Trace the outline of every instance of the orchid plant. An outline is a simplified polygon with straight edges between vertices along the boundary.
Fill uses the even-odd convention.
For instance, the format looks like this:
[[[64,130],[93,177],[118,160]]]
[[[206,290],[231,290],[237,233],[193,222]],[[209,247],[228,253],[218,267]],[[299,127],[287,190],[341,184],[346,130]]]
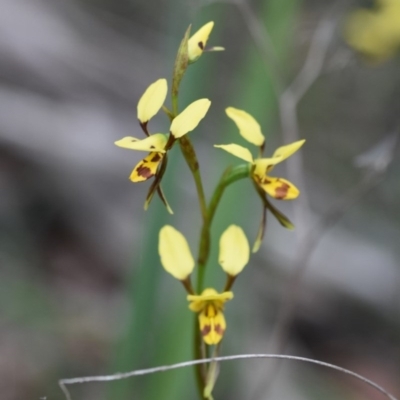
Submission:
[[[234,122],[243,138],[258,149],[258,155],[254,157],[249,149],[234,143],[214,146],[228,152],[246,162],[234,167],[230,167],[224,172],[209,201],[205,197],[198,159],[194,148],[187,134],[197,128],[206,115],[211,105],[211,100],[204,98],[194,101],[182,111],[178,110],[179,87],[186,70],[192,63],[197,62],[205,51],[223,51],[223,47],[206,47],[214,22],[208,22],[191,36],[189,27],[178,50],[174,68],[171,89],[171,110],[165,105],[168,89],[167,79],[161,78],[150,84],[138,102],[137,117],[145,137],[141,139],[133,137],[125,137],[115,142],[118,147],[148,153],[133,169],[129,177],[132,182],[137,183],[154,178],[146,197],[144,208],[147,209],[156,192],[169,212],[172,210],[161,187],[162,179],[167,167],[169,150],[175,145],[179,145],[193,178],[196,187],[202,218],[202,226],[200,230],[200,243],[196,262],[193,256],[185,236],[171,225],[164,226],[160,229],[158,249],[162,265],[167,272],[182,283],[187,293],[186,297],[189,309],[196,314],[195,322],[196,326],[194,338],[195,358],[204,358],[209,354],[218,355],[227,328],[227,324],[223,313],[225,304],[234,298],[232,288],[237,277],[249,262],[251,253],[249,242],[242,228],[232,224],[222,234],[219,241],[219,263],[226,276],[225,286],[219,290],[212,287],[204,287],[204,274],[208,264],[211,242],[210,229],[218,206],[226,187],[241,179],[248,178],[253,182],[257,195],[261,198],[264,210],[259,231],[252,249],[254,253],[260,248],[265,231],[266,211],[270,210],[282,225],[289,229],[293,229],[293,225],[269,200],[266,195],[277,200],[293,200],[299,196],[299,190],[290,182],[282,178],[269,175],[275,165],[283,161],[299,150],[304,143],[302,140],[279,147],[271,157],[263,157],[265,138],[257,121],[245,111],[231,107],[226,108],[226,114]],[[207,367],[197,366],[196,371],[199,393],[201,398],[212,399],[212,391],[217,378],[217,369],[214,363],[210,363]],[[161,110],[167,114],[170,123],[163,133],[150,133],[149,122]],[[197,274],[195,278],[191,277],[196,269]]]

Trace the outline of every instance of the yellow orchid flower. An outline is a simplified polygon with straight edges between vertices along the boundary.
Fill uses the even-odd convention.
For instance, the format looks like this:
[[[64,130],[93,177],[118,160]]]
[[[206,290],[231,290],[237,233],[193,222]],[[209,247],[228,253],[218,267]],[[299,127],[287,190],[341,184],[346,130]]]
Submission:
[[[223,337],[226,329],[226,321],[223,313],[224,303],[232,299],[234,294],[230,291],[226,291],[222,293],[218,293],[215,289],[208,288],[203,291],[201,295],[188,295],[186,299],[190,302],[189,307],[191,311],[199,313],[198,317],[201,334],[205,343],[209,345],[214,345],[219,343]]]
[[[204,51],[222,51],[225,49],[219,46],[205,49],[205,47],[215,22],[211,21],[206,24],[202,26],[199,30],[190,37],[188,41],[188,57],[190,62],[193,63],[201,56]]]
[[[160,230],[159,237],[159,246],[158,248],[161,262],[165,270],[175,278],[181,281],[190,293],[187,298],[190,302],[189,309],[199,313],[199,317],[200,331],[206,344],[217,344],[222,338],[226,328],[226,324],[223,312],[223,304],[227,301],[233,298],[233,293],[229,291],[225,291],[219,295],[214,289],[205,289],[201,295],[194,295],[190,283],[190,276],[194,269],[195,263],[188,244],[184,236],[177,230],[170,225],[166,225]],[[235,225],[231,225],[222,233],[220,241],[219,262],[222,268],[228,275],[229,280],[232,284],[234,279],[243,269],[248,264],[250,251],[247,239],[242,229]]]
[[[211,103],[209,99],[200,99],[192,103],[175,118],[173,120],[170,127],[170,133],[172,138],[166,134],[158,133],[151,135],[144,139],[139,139],[132,137],[125,137],[115,142],[117,146],[131,150],[146,151],[150,153],[134,167],[129,179],[133,182],[140,182],[145,181],[156,175],[158,169],[167,151],[169,150],[168,145],[172,145],[174,140],[179,138],[196,128],[207,112]],[[160,79],[149,86],[139,101],[138,106],[138,118],[142,127],[148,136],[147,125],[148,121],[159,111],[163,104],[167,93],[167,84],[165,79]]]
[[[301,140],[291,144],[280,147],[276,150],[271,158],[253,158],[251,152],[246,148],[236,144],[218,145],[214,145],[214,147],[220,148],[252,164],[252,178],[257,185],[273,198],[281,200],[289,200],[297,198],[299,194],[299,190],[291,183],[283,178],[273,177],[268,175],[275,165],[285,160],[297,151],[304,144],[305,140]],[[232,107],[226,108],[226,113],[236,124],[242,137],[249,142],[260,147],[262,149],[264,145],[265,139],[257,122],[251,115],[244,111]]]
[[[375,63],[380,63],[386,61],[397,53],[400,49],[400,0],[376,0],[374,8],[368,9],[359,9],[350,14],[346,22],[344,32],[344,37],[349,45]]]

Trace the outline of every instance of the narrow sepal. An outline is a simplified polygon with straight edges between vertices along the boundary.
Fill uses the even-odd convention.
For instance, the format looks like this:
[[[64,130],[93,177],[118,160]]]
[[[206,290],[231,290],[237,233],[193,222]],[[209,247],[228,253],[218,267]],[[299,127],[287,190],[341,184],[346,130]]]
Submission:
[[[157,189],[157,192],[161,200],[165,206],[167,210],[170,214],[174,214],[172,209],[169,204],[163,191],[161,187],[161,185],[159,185]]]
[[[166,155],[162,161],[159,171],[156,175],[154,180],[151,185],[147,194],[144,206],[144,209],[147,210],[151,201],[161,182],[161,181],[166,169],[168,160]]]
[[[267,207],[275,217],[282,226],[290,230],[294,230],[295,227],[291,221],[280,211],[275,207],[266,199],[266,205]]]
[[[265,234],[267,219],[267,209],[266,205],[263,204],[263,210],[259,228],[256,239],[253,246],[252,251],[254,253],[256,253],[259,249],[262,243]]]
[[[206,378],[204,391],[203,394],[204,398],[208,400],[213,400],[213,398],[212,393],[219,374],[220,369],[219,364],[217,361],[212,361],[209,366]],[[216,346],[213,353],[213,357],[217,357],[218,355],[218,347],[220,346]]]

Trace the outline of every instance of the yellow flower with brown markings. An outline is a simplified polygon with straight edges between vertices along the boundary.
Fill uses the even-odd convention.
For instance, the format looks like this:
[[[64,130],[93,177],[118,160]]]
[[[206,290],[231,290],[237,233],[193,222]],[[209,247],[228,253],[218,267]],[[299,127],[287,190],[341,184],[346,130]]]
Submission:
[[[344,36],[347,42],[350,46],[373,62],[378,63],[384,62],[400,51],[400,0],[376,0],[374,7],[369,9],[365,8],[359,9],[349,15],[346,22],[344,32]]]
[[[207,112],[211,103],[209,99],[200,99],[193,102],[177,116],[173,119],[169,130],[170,134],[158,133],[150,135],[147,129],[147,125],[149,121],[162,107],[166,97],[167,91],[167,81],[164,79],[159,79],[148,87],[139,101],[137,109],[140,124],[148,137],[144,139],[138,139],[134,137],[125,137],[115,142],[116,146],[132,150],[145,151],[150,153],[138,163],[134,168],[129,178],[133,182],[141,182],[149,179],[156,175],[160,165],[169,149],[168,144],[172,145],[174,140],[179,138],[196,128]]]
[[[274,177],[269,175],[275,165],[285,160],[297,151],[304,144],[305,140],[301,140],[278,148],[270,158],[253,158],[252,153],[246,148],[236,144],[218,145],[214,145],[214,147],[220,148],[252,164],[252,178],[257,185],[269,195],[275,199],[284,200],[291,200],[297,198],[299,194],[299,190],[290,182],[282,178]],[[240,134],[243,138],[252,144],[257,146],[262,150],[265,142],[265,138],[257,121],[251,115],[244,111],[232,107],[226,108],[226,113],[230,119],[232,119],[237,126]]]
[[[230,300],[233,298],[233,294],[230,290],[219,294],[215,289],[208,288],[203,291],[201,295],[188,295],[186,299],[190,302],[189,307],[191,311],[199,313],[198,320],[199,318],[199,325],[201,334],[205,343],[209,345],[214,345],[219,343],[222,339],[226,329],[226,321],[223,312],[225,302]]]
[[[233,298],[233,294],[230,290],[219,293],[214,289],[207,288],[199,295],[192,293],[190,281],[190,276],[194,269],[195,263],[188,244],[184,236],[169,224],[160,229],[159,238],[159,253],[162,265],[167,272],[184,284],[190,294],[187,296],[190,310],[199,313],[199,323],[201,334],[205,343],[210,345],[219,343],[223,336],[226,329],[226,322],[223,313],[223,307],[225,302]],[[227,273],[229,282],[233,283],[234,278],[239,274],[248,263],[250,251],[247,239],[242,229],[238,226],[234,225],[230,225],[221,236],[220,243],[219,262],[223,270]]]
[[[222,51],[225,49],[219,46],[208,48],[206,46],[209,37],[215,22],[211,21],[206,24],[202,26],[199,30],[190,37],[188,41],[188,53],[189,61],[192,63],[196,61],[202,55],[204,51]]]

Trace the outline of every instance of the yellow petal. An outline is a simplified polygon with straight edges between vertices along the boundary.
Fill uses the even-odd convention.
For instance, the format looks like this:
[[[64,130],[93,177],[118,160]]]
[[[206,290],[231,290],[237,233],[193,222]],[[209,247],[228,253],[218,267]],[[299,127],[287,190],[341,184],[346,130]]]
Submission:
[[[274,157],[272,158],[268,158],[256,159],[254,162],[255,167],[253,173],[258,179],[263,179],[266,174],[270,171],[272,170],[273,166],[281,162],[282,161],[281,157]]]
[[[280,158],[280,162],[286,159],[299,150],[305,142],[305,140],[301,140],[295,142],[288,145],[282,146],[277,149],[274,153],[272,157],[273,158]]]
[[[159,237],[159,254],[161,258],[161,262],[165,270],[178,280],[184,280],[190,275],[194,268],[195,263],[188,244],[184,236],[180,232],[170,225],[166,225],[160,230]]]
[[[300,192],[292,183],[282,178],[271,177],[266,175],[262,180],[257,183],[264,191],[272,197],[276,199],[283,200],[291,200],[297,198]]]
[[[400,44],[400,2],[397,0],[380,0],[374,9],[361,9],[354,12],[348,17],[345,25],[344,34],[345,38],[349,45],[366,56],[372,61],[377,62],[382,62],[394,55],[399,50]]]
[[[214,21],[211,21],[201,27],[198,31],[191,36],[188,42],[188,56],[190,61],[193,62],[197,60],[202,54],[214,25]]]
[[[224,317],[223,312],[215,308],[214,304],[209,304],[199,315],[199,322],[201,334],[205,343],[211,345],[218,344],[222,339],[226,329],[226,322]]]
[[[154,152],[165,153],[164,148],[168,140],[167,135],[159,133],[160,134],[155,134],[141,140],[133,137],[126,137],[120,140],[115,142],[117,146],[128,149],[141,151]]]
[[[137,106],[137,114],[138,118],[141,123],[145,123],[149,121],[161,108],[164,103],[167,93],[167,83],[166,79],[159,79],[148,87],[140,99]]]
[[[226,145],[214,145],[214,147],[223,149],[224,150],[239,158],[240,158],[248,162],[253,163],[253,158],[251,152],[246,148],[242,146],[235,144],[230,144]]]
[[[196,128],[199,123],[205,116],[211,104],[211,101],[205,98],[193,102],[180,113],[172,122],[170,129],[171,133],[175,138],[179,138]]]
[[[242,110],[230,107],[226,109],[227,116],[233,120],[237,126],[242,137],[249,142],[257,146],[263,145],[265,138],[261,131],[260,125],[258,123],[251,115],[246,112]]]
[[[234,225],[230,225],[221,235],[219,247],[219,262],[223,270],[228,274],[232,276],[235,276],[241,272],[249,260],[250,250],[248,241],[242,229],[238,226]]]
[[[133,170],[131,174],[129,179],[133,182],[140,182],[145,181],[149,179],[155,175],[158,167],[163,158],[163,154],[155,152],[152,152],[137,164]]]
[[[218,293],[215,289],[209,288],[205,289],[204,289],[201,295],[187,295],[187,300],[191,302],[197,302],[214,301],[221,302],[221,304],[233,298],[233,292],[229,291],[226,291],[222,293]],[[190,305],[189,304],[189,308],[192,309]],[[191,310],[194,311],[196,310]]]

